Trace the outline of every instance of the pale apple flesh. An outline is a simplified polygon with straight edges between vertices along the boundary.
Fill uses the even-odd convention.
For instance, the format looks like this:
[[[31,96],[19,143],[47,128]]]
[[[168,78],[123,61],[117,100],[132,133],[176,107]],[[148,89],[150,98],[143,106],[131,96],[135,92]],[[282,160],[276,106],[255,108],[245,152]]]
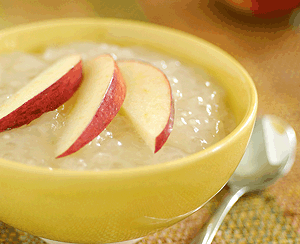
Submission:
[[[74,153],[87,144],[103,131],[117,114],[124,101],[126,93],[126,86],[122,76],[116,63],[110,55],[102,55],[97,58],[86,63],[83,67],[83,80],[81,85],[76,94],[77,97],[74,105],[67,117],[65,123],[61,136],[57,143],[56,157],[58,158],[70,155]]]
[[[9,99],[4,102],[0,107],[0,132],[14,128],[16,128],[29,123],[33,120],[39,117],[44,113],[54,110],[67,101],[74,93],[78,88],[80,84],[82,76],[82,63],[80,55],[72,55],[58,61],[41,73],[25,86],[16,93]]]
[[[161,149],[167,140],[173,128],[174,114],[174,106],[170,84],[164,73],[157,68],[147,63],[130,60],[126,60],[122,61],[117,61],[118,65],[126,83],[127,91],[126,99],[123,104],[122,109],[126,115],[127,115],[142,138],[154,153]]]

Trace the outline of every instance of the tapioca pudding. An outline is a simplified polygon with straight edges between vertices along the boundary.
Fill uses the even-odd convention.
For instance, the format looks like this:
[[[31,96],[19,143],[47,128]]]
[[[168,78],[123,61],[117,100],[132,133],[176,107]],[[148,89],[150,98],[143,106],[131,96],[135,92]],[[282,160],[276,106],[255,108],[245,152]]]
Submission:
[[[88,43],[74,43],[60,47],[50,47],[42,54],[30,54],[18,52],[2,55],[0,59],[0,104],[8,99],[34,77],[57,60],[67,55],[74,54],[81,54],[84,66],[85,62],[103,54],[109,54],[116,60],[131,59],[144,61],[160,69],[167,77],[171,86],[175,110],[174,124],[173,129],[167,141],[157,153],[153,153],[138,134],[131,122],[121,110],[107,127],[94,139],[75,153],[62,158],[55,159],[55,147],[65,124],[66,115],[72,106],[72,98],[58,109],[44,114],[27,125],[0,133],[0,157],[26,164],[46,167],[50,170],[57,168],[76,170],[107,170],[119,168],[127,168],[160,163],[181,158],[204,149],[220,140],[233,130],[235,123],[232,115],[226,104],[226,93],[208,73],[203,69],[188,66],[175,59],[137,47],[126,48],[108,44]]]

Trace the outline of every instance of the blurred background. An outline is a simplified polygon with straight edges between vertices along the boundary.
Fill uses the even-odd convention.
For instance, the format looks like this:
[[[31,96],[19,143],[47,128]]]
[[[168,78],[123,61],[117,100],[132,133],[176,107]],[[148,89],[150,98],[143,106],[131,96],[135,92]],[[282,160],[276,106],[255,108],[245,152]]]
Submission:
[[[27,0],[0,0],[0,28],[36,21],[56,18],[99,17],[105,17],[140,20],[166,26],[184,31],[202,38],[220,47],[237,59],[246,69],[254,80],[258,91],[259,99],[258,115],[267,114],[273,114],[283,118],[294,127],[299,139],[300,137],[300,23],[299,0],[274,1],[270,0],[101,0]],[[298,142],[298,151],[295,164],[290,173],[277,183],[261,193],[249,195],[241,199],[226,218],[217,235],[214,243],[300,243],[300,164],[299,155],[300,147]],[[226,193],[226,188],[201,210],[186,220],[166,230],[143,239],[140,243],[173,243],[182,244],[189,243],[191,239],[217,207],[219,202]],[[25,243],[38,243],[38,239],[28,239],[33,237],[21,232],[15,232],[13,228],[0,223],[1,233],[13,233],[23,239]]]
[[[42,20],[57,18],[89,17],[109,17],[131,19],[146,20],[146,19],[138,3],[134,0],[82,0],[66,0],[62,1],[58,0],[31,0],[27,1],[23,0],[0,0],[0,11],[1,15],[0,24],[0,28],[2,27]]]

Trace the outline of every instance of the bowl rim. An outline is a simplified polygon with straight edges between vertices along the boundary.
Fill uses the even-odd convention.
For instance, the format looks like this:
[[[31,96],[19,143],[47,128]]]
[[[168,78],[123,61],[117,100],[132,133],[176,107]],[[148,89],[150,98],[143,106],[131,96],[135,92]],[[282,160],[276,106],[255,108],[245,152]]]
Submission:
[[[122,176],[123,178],[127,176],[129,177],[158,172],[162,172],[171,168],[179,168],[208,156],[214,152],[219,150],[242,133],[243,129],[255,119],[258,105],[258,97],[254,82],[246,70],[238,61],[225,51],[217,46],[199,37],[180,30],[147,22],[134,20],[107,18],[97,17],[99,18],[67,18],[47,20],[29,23],[6,28],[0,30],[0,38],[18,32],[23,32],[30,29],[46,28],[50,26],[53,27],[63,25],[75,25],[79,24],[112,25],[120,24],[132,28],[145,28],[165,33],[166,34],[175,36],[179,36],[193,42],[197,42],[206,47],[213,50],[231,62],[241,73],[247,82],[245,82],[249,88],[250,103],[247,111],[241,122],[229,134],[219,141],[210,146],[204,150],[194,153],[183,158],[152,165],[145,165],[131,168],[115,169],[104,171],[97,171],[87,170],[81,171],[65,169],[56,169],[51,170],[47,167],[26,165],[25,164],[0,158],[0,167],[30,173],[46,175],[50,177],[60,176],[77,177],[96,177],[113,178]]]

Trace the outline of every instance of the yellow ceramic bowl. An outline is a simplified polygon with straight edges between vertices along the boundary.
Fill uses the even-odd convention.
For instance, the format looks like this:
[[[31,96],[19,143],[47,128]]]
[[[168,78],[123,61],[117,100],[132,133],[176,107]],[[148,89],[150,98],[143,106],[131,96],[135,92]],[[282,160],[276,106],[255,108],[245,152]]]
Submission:
[[[149,24],[129,21],[108,19],[64,19],[25,25],[0,31],[0,53],[17,50],[29,52],[41,52],[49,45],[70,43],[76,41],[87,41],[106,42],[123,46],[137,45],[173,56],[180,60],[204,67],[216,77],[227,91],[228,95],[227,101],[236,118],[237,126],[226,138],[205,150],[182,159],[161,164],[121,170],[114,170],[106,172],[77,172],[65,170],[49,170],[45,168],[29,166],[0,159],[0,220],[17,228],[28,232],[34,235],[65,242],[94,243],[100,242],[104,243],[120,241],[141,237],[160,229],[170,226],[193,213],[218,192],[226,183],[237,166],[246,148],[255,121],[257,106],[257,94],[251,78],[241,65],[230,56],[215,46],[201,39],[182,32]]]

